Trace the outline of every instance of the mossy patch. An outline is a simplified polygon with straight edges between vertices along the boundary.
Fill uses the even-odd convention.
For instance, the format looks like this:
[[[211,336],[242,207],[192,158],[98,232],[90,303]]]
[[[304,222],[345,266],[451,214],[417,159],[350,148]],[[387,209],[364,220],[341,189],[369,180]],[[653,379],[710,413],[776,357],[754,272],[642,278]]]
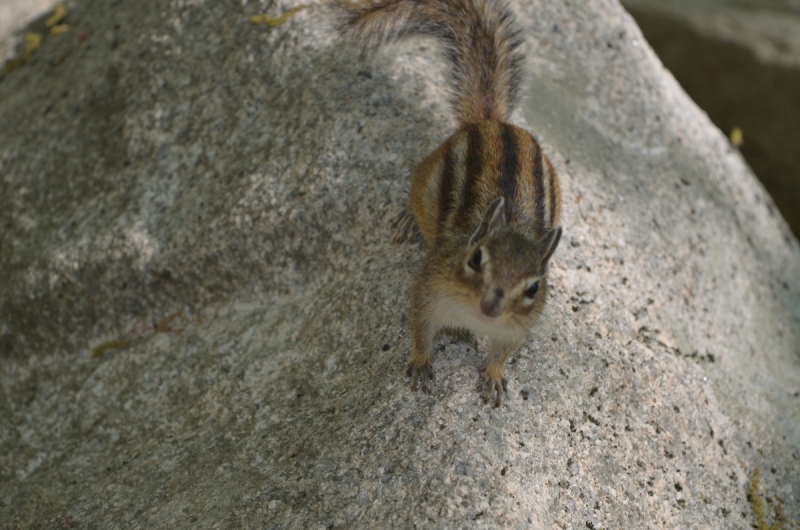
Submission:
[[[296,13],[309,7],[307,4],[302,4],[288,10],[277,17],[271,17],[265,14],[252,16],[250,17],[250,21],[254,24],[265,24],[271,27],[276,27],[286,22]]]
[[[4,76],[9,74],[29,61],[35,51],[41,46],[42,38],[41,34],[35,33],[27,33],[25,36],[25,52],[18,56],[8,61],[4,66],[2,72]]]
[[[748,498],[755,516],[758,530],[782,530],[790,523],[784,514],[782,506],[783,500],[777,495],[763,497],[761,491],[761,484],[760,469],[756,468],[753,473],[748,492]],[[770,512],[769,505],[774,509],[774,516],[770,517],[769,512]]]
[[[123,338],[102,343],[94,348],[93,347],[92,353],[92,357],[96,358],[98,357],[102,357],[104,353],[108,350],[115,349],[124,349],[129,346],[130,342],[127,338]]]
[[[168,315],[160,320],[150,325],[143,326],[135,325],[121,338],[105,342],[92,349],[92,357],[96,358],[101,357],[109,350],[116,349],[124,349],[130,346],[134,340],[150,334],[165,333],[180,333],[184,331],[184,328],[175,328],[171,325],[177,320],[181,320],[185,323],[190,323],[191,321],[181,310]]]
[[[6,76],[29,61],[35,52],[41,47],[43,39],[43,34],[31,32],[25,34],[25,51],[16,57],[7,61],[2,70],[2,75]],[[68,12],[68,7],[62,3],[56,5],[50,17],[45,21],[45,25],[49,30],[52,35],[59,35],[70,30],[70,26],[62,23]]]

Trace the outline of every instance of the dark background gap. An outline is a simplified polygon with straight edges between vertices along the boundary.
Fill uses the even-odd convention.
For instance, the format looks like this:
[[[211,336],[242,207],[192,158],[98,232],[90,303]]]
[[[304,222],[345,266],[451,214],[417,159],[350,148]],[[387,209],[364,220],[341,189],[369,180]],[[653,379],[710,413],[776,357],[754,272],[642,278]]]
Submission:
[[[700,34],[681,20],[661,11],[657,12],[625,5],[648,41],[663,63],[697,104],[708,113],[711,120],[728,136],[735,126],[743,130],[744,144],[739,148],[745,159],[772,197],[776,205],[796,236],[800,237],[800,70],[760,62],[748,48]]]

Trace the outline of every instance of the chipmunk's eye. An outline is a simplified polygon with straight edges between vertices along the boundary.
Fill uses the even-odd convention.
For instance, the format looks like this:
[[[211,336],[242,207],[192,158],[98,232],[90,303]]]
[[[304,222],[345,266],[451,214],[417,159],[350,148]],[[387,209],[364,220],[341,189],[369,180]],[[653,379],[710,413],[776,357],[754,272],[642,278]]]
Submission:
[[[482,258],[482,251],[479,249],[477,249],[468,262],[468,266],[474,270],[479,272]]]
[[[524,293],[525,297],[530,299],[534,298],[537,292],[539,287],[538,282],[534,282]]]

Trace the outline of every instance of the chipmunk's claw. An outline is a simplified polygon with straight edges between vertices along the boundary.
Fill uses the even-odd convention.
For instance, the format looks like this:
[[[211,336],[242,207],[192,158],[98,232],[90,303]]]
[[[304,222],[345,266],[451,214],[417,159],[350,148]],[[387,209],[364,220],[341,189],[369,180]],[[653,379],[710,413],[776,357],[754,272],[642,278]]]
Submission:
[[[482,395],[485,404],[490,402],[494,397],[494,407],[499,408],[502,403],[502,398],[503,394],[507,394],[507,379],[503,377],[498,380],[488,375],[486,371],[482,371],[479,383],[477,389]]]
[[[406,373],[411,379],[411,387],[412,391],[417,391],[419,382],[419,388],[426,394],[430,393],[428,382],[434,383],[435,379],[434,373],[430,362],[422,363],[418,364],[411,362],[408,366]]]

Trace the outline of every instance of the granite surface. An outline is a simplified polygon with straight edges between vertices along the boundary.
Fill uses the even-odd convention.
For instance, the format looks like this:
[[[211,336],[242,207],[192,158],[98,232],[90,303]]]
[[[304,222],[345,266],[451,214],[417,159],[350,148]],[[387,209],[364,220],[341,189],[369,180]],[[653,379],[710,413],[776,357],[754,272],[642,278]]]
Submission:
[[[47,38],[29,62],[0,81],[0,527],[5,528],[750,528],[756,519],[746,495],[754,470],[761,469],[762,491],[792,521],[800,521],[800,246],[741,157],[665,71],[619,2],[511,2],[525,33],[525,99],[514,121],[536,133],[562,177],[564,237],[551,263],[552,294],[543,322],[508,363],[509,395],[501,409],[486,407],[475,390],[480,353],[469,344],[446,336],[438,342],[434,393],[411,394],[403,370],[411,346],[407,318],[409,284],[426,250],[391,244],[391,222],[404,207],[413,167],[453,131],[437,46],[419,38],[367,55],[338,41],[329,25],[330,8],[314,6],[275,28],[249,24],[250,15],[283,12],[291,3],[141,0],[135,3],[76,0],[69,14],[72,32]]]

